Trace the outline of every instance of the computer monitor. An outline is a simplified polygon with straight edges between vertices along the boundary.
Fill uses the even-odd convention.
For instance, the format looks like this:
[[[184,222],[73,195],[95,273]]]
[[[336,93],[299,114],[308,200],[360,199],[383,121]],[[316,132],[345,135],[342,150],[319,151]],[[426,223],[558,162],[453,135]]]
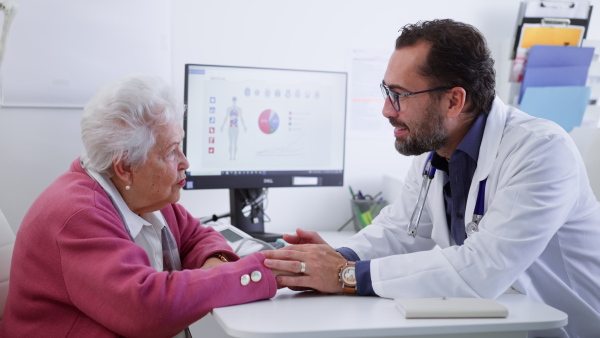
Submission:
[[[274,187],[313,187],[343,186],[347,76],[346,72],[316,71],[185,64],[185,78],[184,101],[186,106],[184,151],[190,164],[187,174],[186,189],[230,189],[230,213],[232,225],[257,238],[272,241],[279,236],[265,233],[263,201],[266,189]]]

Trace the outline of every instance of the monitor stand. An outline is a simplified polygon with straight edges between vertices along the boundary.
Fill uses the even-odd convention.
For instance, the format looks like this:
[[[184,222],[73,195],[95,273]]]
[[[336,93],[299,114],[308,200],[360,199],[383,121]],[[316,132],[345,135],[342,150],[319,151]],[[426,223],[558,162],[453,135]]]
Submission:
[[[264,213],[263,204],[265,188],[252,188],[248,189],[230,189],[230,205],[231,221],[232,225],[247,233],[253,237],[268,242],[275,242],[277,239],[282,238],[282,234],[272,233],[266,233],[264,230]]]

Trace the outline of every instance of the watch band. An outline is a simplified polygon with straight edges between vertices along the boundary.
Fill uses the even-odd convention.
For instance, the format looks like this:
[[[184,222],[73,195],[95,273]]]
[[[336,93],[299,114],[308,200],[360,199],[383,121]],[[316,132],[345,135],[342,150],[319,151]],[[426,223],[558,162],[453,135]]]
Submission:
[[[346,286],[344,285],[343,289],[343,293],[346,294],[356,294],[356,288],[355,286],[349,287],[351,286]]]

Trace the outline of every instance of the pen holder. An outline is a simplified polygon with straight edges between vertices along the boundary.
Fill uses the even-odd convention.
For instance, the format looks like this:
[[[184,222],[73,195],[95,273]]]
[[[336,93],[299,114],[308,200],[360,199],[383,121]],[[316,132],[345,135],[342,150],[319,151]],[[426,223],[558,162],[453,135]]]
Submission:
[[[386,200],[381,199],[377,200],[369,199],[351,199],[350,201],[352,210],[354,227],[356,231],[359,231],[365,227],[371,224],[372,220],[378,215],[382,208],[388,204]]]

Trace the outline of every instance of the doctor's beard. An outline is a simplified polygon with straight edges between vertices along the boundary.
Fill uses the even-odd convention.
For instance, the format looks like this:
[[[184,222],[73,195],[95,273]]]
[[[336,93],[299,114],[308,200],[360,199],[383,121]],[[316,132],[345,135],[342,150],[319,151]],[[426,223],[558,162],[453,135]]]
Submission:
[[[428,106],[423,117],[411,126],[406,139],[401,142],[399,136],[395,142],[395,148],[399,153],[407,156],[424,154],[423,153],[437,150],[442,148],[448,142],[448,135],[443,125],[444,121],[443,117],[436,111],[433,100]],[[391,118],[389,118],[390,123],[395,127],[400,127],[405,128],[408,126],[402,122],[398,122]]]

